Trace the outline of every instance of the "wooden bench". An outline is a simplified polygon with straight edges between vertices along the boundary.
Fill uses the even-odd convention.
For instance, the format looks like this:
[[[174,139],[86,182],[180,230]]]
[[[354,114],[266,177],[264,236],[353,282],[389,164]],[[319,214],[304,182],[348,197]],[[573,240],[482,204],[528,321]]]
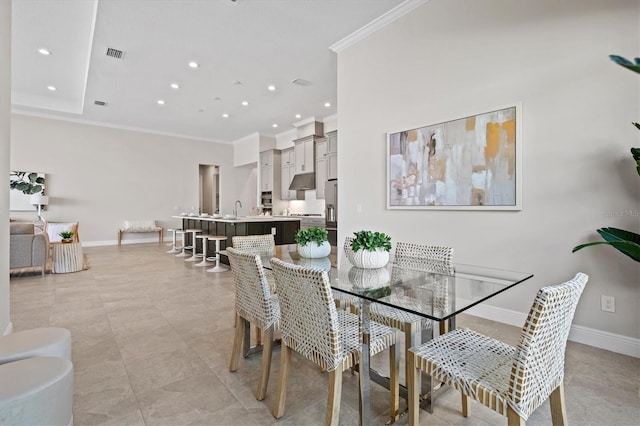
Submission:
[[[147,220],[145,221],[124,221],[123,227],[118,229],[118,244],[120,247],[121,243],[123,234],[128,233],[148,233],[157,232],[159,239],[159,243],[162,243],[164,239],[164,229],[156,225],[155,221],[151,220]]]

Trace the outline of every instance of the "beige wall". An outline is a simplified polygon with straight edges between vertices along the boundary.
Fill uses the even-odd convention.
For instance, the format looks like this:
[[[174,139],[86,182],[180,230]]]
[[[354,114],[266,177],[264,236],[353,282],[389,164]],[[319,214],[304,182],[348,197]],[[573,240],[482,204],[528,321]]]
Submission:
[[[169,217],[184,211],[189,212],[193,205],[197,211],[199,204],[198,184],[199,180],[199,164],[220,165],[221,209],[229,211],[235,198],[235,186],[232,145],[187,139],[14,114],[12,118],[11,138],[11,169],[37,171],[46,173],[46,191],[50,198],[49,206],[43,216],[49,221],[80,221],[79,234],[84,245],[116,243],[116,230],[124,220],[138,220],[153,219],[163,226],[177,225],[178,221]],[[140,239],[153,239],[152,234],[127,235],[125,241]],[[33,219],[33,212],[12,212],[11,217]]]
[[[0,0],[0,176],[8,176],[10,170],[9,166],[10,142],[10,108],[11,92],[10,87],[11,77],[11,0]],[[6,190],[0,192],[0,246],[0,336],[7,332],[10,325],[9,279],[9,194]]]
[[[597,238],[594,230],[605,225],[638,230],[639,217],[607,217],[607,212],[638,211],[640,204],[639,181],[628,148],[639,145],[638,132],[629,122],[640,119],[639,100],[640,77],[612,63],[607,56],[614,53],[629,57],[639,56],[638,22],[640,3],[636,0],[509,1],[499,0],[432,0],[409,14],[338,54],[340,238],[364,227],[389,233],[394,240],[449,245],[455,248],[455,261],[532,272],[536,277],[491,301],[497,312],[526,314],[538,287],[567,280],[580,270],[591,275],[573,324],[636,339],[640,336],[639,305],[640,265],[609,247],[596,247],[572,254],[572,246]],[[523,210],[519,212],[434,211],[386,211],[386,132],[414,128],[489,110],[519,101],[523,104]],[[600,311],[600,295],[615,295],[617,313],[607,313]]]

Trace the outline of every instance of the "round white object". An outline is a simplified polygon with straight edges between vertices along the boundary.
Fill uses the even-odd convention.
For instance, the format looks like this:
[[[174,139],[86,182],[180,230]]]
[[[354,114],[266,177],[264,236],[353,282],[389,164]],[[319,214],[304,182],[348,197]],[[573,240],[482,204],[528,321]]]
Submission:
[[[298,245],[298,251],[301,256],[307,258],[318,258],[327,257],[330,253],[331,247],[328,241],[324,241],[321,245],[317,245],[317,243],[312,241],[304,245]]]

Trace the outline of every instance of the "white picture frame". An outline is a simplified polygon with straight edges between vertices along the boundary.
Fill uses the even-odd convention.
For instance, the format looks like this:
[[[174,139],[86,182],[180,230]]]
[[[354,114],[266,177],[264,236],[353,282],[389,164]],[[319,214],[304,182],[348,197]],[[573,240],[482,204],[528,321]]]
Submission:
[[[522,103],[518,103],[438,123],[406,130],[388,132],[386,141],[387,155],[387,209],[422,210],[522,210]]]

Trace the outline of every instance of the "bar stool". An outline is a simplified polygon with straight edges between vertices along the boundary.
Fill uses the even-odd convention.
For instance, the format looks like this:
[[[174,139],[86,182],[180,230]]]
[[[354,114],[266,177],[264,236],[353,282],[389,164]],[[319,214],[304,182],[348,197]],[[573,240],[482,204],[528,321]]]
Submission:
[[[165,253],[171,253],[172,254],[180,252],[180,247],[179,249],[176,245],[176,234],[179,233],[183,233],[181,228],[177,228],[175,229],[169,228],[166,230],[172,233],[172,242],[166,245],[173,247]]]
[[[207,269],[207,272],[224,272],[230,269],[226,266],[220,264],[220,241],[228,240],[226,236],[211,236],[211,235],[207,237],[209,241],[216,241],[215,264],[214,268]]]
[[[194,264],[194,266],[211,266],[212,264],[208,260],[213,258],[207,258],[208,239],[211,235],[197,235],[196,238],[198,239],[202,239],[202,261],[198,263]]]
[[[180,247],[176,247],[176,250],[178,250],[181,252],[175,255],[177,257],[187,257],[190,255],[189,254],[185,252],[186,246],[186,240],[185,242],[186,235],[186,231],[181,229],[177,229],[176,231],[176,235],[182,235],[181,239],[182,243]]]
[[[200,233],[203,231],[199,229],[187,229],[186,231],[187,233],[191,233],[191,246],[187,246],[184,248],[188,250],[191,249],[192,253],[191,257],[186,258],[185,261],[187,261],[192,262],[197,260],[199,256],[196,252],[196,247],[197,249],[196,242],[196,234]]]

